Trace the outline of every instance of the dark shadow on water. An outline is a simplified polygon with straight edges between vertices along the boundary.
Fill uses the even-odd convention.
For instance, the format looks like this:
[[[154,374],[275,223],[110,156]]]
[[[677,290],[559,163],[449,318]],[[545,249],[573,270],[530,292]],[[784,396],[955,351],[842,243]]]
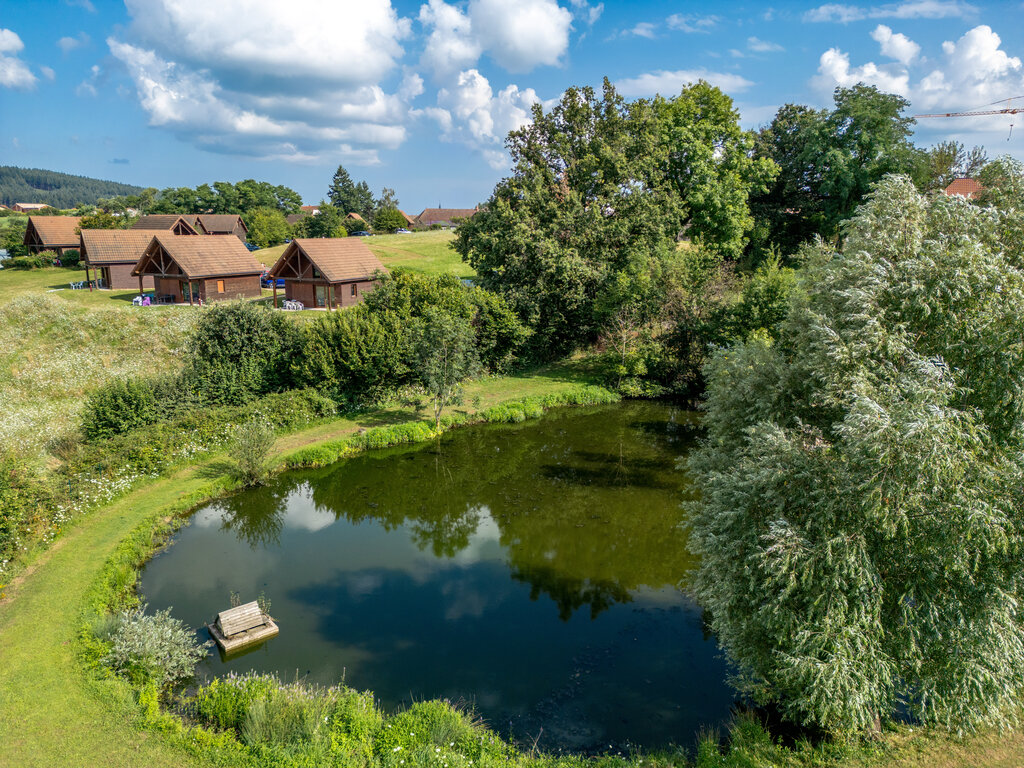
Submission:
[[[607,488],[618,487],[623,488],[628,487],[667,490],[672,490],[677,487],[674,483],[661,480],[654,471],[632,471],[628,468],[606,469],[595,469],[558,465],[545,465],[539,468],[542,475],[548,479],[568,484]]]

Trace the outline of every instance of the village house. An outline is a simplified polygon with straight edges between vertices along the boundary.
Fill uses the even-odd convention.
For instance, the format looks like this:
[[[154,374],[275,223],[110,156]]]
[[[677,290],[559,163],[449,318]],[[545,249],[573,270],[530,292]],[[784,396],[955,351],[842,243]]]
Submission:
[[[263,269],[240,240],[232,235],[212,235],[201,237],[178,235],[168,232],[157,232],[132,271],[138,282],[140,293],[144,290],[143,280],[150,275],[154,280],[154,290],[158,301],[195,304],[228,299],[258,297],[262,294],[260,279]]]
[[[31,253],[37,253],[49,250],[61,255],[68,249],[77,249],[79,245],[79,236],[77,230],[82,217],[60,216],[30,216],[27,226],[23,242]]]
[[[445,228],[456,228],[460,222],[471,218],[478,212],[479,208],[467,209],[427,208],[416,217],[415,223],[418,228],[430,228],[434,226]]]
[[[24,213],[32,213],[46,208],[50,208],[51,206],[47,204],[37,203],[14,203],[11,207],[12,210]]]
[[[408,214],[403,210],[397,209],[402,216],[406,222],[406,227],[413,227],[416,223],[416,219]]]
[[[977,181],[970,178],[959,178],[952,181],[944,190],[944,194],[948,196],[960,195],[968,199],[975,199],[986,189]]]
[[[365,227],[368,225],[364,218],[359,214],[354,212],[350,212],[345,216],[345,220],[350,220],[358,222]]]
[[[102,287],[110,289],[130,289],[138,286],[138,280],[133,274],[133,269],[152,240],[153,232],[144,230],[91,229],[81,230],[79,247],[86,271],[86,279],[91,281],[90,268],[94,269],[97,278],[102,281]],[[147,290],[154,290],[154,279],[152,275],[143,276],[142,289]]]
[[[374,275],[388,271],[360,238],[297,238],[291,242],[267,274],[275,283],[275,307],[276,303],[276,279],[285,279],[285,300],[301,302],[305,308],[332,308],[348,306],[361,302],[364,295],[375,288]]]
[[[162,231],[169,231],[178,235],[196,235],[204,233],[196,215],[161,214],[159,215],[147,215],[141,217],[132,225],[131,230]]]
[[[197,216],[198,222],[205,234],[214,235],[225,234],[236,235],[243,243],[247,241],[248,229],[241,216],[236,214],[201,214]]]

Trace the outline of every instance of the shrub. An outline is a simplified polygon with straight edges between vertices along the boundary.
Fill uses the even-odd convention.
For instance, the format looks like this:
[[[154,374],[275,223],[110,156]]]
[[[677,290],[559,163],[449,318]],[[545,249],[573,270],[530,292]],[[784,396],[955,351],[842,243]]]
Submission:
[[[143,380],[130,379],[118,381],[113,381],[101,387],[89,396],[82,413],[82,432],[86,439],[92,441],[108,438],[151,424],[158,419],[157,403],[152,383]]]
[[[373,221],[373,228],[378,231],[387,232],[406,227],[408,223],[403,214],[397,208],[384,208],[376,212]]]
[[[192,632],[179,620],[170,616],[170,608],[147,616],[144,606],[136,610],[123,611],[111,636],[112,648],[103,661],[108,667],[137,684],[154,683],[161,689],[193,676],[195,664],[207,656],[205,646],[197,643]]]
[[[442,765],[460,757],[466,757],[478,762],[483,756],[498,757],[509,751],[505,744],[484,726],[482,722],[460,711],[446,701],[433,700],[418,703],[389,719],[379,733],[375,745],[376,757],[384,768],[396,768],[400,765]]]
[[[8,269],[17,269],[21,270],[36,269],[47,266],[53,262],[45,260],[44,254],[30,254],[23,256],[17,256],[6,259],[3,263],[4,267]],[[52,254],[52,252],[43,252],[48,253]]]
[[[67,268],[76,268],[79,266],[81,259],[81,255],[78,249],[67,249],[58,257],[61,266]]]
[[[233,474],[244,486],[253,486],[262,484],[269,473],[268,456],[273,446],[275,437],[273,428],[265,419],[254,418],[236,427],[234,435],[229,447],[229,454],[235,463]]]
[[[20,546],[39,513],[48,507],[49,499],[45,487],[38,479],[26,459],[9,449],[0,449],[0,571]]]

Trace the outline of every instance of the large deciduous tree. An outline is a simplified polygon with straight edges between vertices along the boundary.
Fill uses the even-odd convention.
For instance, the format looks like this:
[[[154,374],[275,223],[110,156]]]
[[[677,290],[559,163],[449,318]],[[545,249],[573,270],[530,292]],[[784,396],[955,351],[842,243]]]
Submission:
[[[766,157],[752,157],[754,135],[739,128],[739,114],[727,94],[703,81],[683,87],[679,96],[671,99],[657,98],[654,103],[659,122],[659,134],[667,162],[665,170],[669,180],[678,190],[684,206],[684,227],[692,239],[726,257],[738,257],[742,252],[753,224],[748,199],[752,192],[764,192],[779,171],[774,161]]]
[[[913,146],[909,138],[914,119],[902,115],[910,103],[898,95],[881,92],[876,87],[859,84],[851,88],[836,88],[834,94],[835,109],[819,111],[789,104],[781,108],[770,125],[761,131],[756,144],[756,156],[773,160],[781,171],[766,193],[754,195],[752,207],[760,226],[752,243],[755,259],[763,258],[773,246],[788,256],[804,241],[818,234],[828,239],[838,238],[841,223],[851,217],[873,184],[889,173],[906,173],[923,182],[926,166],[923,154]]]
[[[1024,480],[1021,453],[1024,436],[1024,284],[1019,240],[1008,239],[997,209],[974,206],[962,198],[922,197],[908,177],[886,176],[850,224],[840,253],[820,245],[775,344],[756,338],[716,354],[708,367],[707,436],[690,461],[703,496],[691,515],[692,547],[702,560],[695,585],[720,640],[740,670],[740,686],[761,701],[775,701],[790,718],[841,733],[870,729],[902,705],[916,718],[955,729],[1007,721],[1019,709],[1024,660],[1021,569]]]
[[[570,88],[550,112],[535,104],[531,123],[509,134],[507,144],[515,167],[512,174],[498,183],[488,203],[474,217],[460,225],[454,247],[476,269],[481,285],[502,295],[525,322],[537,331],[531,342],[538,355],[557,355],[594,339],[606,313],[615,309],[599,300],[623,276],[633,276],[638,283],[650,283],[674,253],[684,214],[677,191],[664,174],[669,159],[659,136],[656,112],[650,102],[625,103],[607,80],[600,95],[591,88]]]

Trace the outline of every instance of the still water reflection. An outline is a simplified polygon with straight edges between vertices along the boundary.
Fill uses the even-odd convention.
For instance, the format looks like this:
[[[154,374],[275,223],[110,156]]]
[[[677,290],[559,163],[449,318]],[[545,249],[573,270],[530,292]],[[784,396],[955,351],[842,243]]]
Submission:
[[[148,564],[141,589],[152,608],[174,607],[174,615],[197,627],[228,606],[232,589],[248,600],[265,591],[282,634],[255,651],[226,661],[213,654],[202,670],[208,676],[253,669],[373,690],[387,709],[422,698],[443,697],[469,703],[499,732],[550,749],[605,749],[609,746],[691,744],[698,729],[722,723],[733,700],[724,681],[726,669],[695,605],[682,589],[692,567],[680,503],[690,493],[687,477],[675,467],[694,439],[694,415],[662,403],[628,403],[623,405],[561,411],[522,425],[481,427],[452,432],[437,444],[365,455],[322,470],[289,473],[266,486],[200,509],[172,547]]]

